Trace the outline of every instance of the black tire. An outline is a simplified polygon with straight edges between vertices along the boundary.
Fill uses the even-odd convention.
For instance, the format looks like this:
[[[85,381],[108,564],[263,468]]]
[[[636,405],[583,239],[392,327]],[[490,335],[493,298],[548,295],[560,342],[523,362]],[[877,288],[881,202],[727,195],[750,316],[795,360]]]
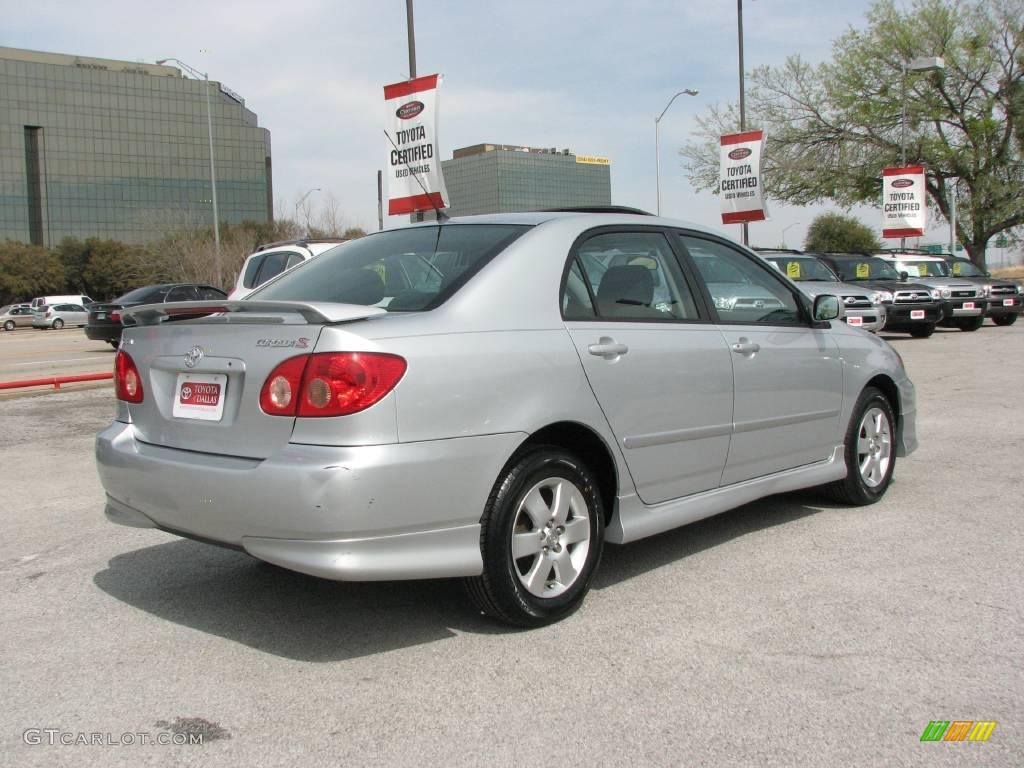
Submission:
[[[13,331],[16,326],[14,320],[9,320],[5,322],[3,327],[4,331]]]
[[[974,332],[981,328],[984,322],[984,316],[980,316],[978,317],[964,318],[957,320],[956,325],[961,331],[970,332]]]
[[[604,508],[595,477],[590,469],[575,456],[556,446],[536,446],[513,457],[495,482],[481,519],[481,549],[484,565],[482,576],[465,579],[465,584],[471,601],[483,612],[503,622],[529,628],[547,625],[568,616],[581,605],[601,558],[604,536]],[[557,524],[550,507],[555,507],[555,491],[569,494],[564,506],[564,526]],[[520,537],[518,541],[536,549],[518,558],[513,558],[513,536]],[[567,568],[571,578],[564,585],[562,568]],[[587,540],[567,541],[584,533]],[[533,497],[536,502],[527,509],[527,497]]]
[[[935,324],[923,324],[910,327],[909,332],[912,337],[917,338],[927,338],[934,334]]]
[[[62,329],[64,326],[64,321],[59,318],[55,318],[51,326],[55,329]]]
[[[1013,325],[1017,320],[1018,316],[1015,312],[1014,314],[1001,315],[993,316],[992,319],[997,326],[1008,326]]]
[[[859,396],[846,432],[844,456],[847,469],[847,477],[824,487],[839,502],[857,506],[871,505],[883,497],[892,479],[896,461],[896,448],[897,424],[891,403],[880,390],[869,386]],[[875,444],[879,445],[881,454],[888,459],[883,469],[879,468],[876,483],[867,482],[861,471],[861,461],[868,456],[867,449]],[[886,440],[876,440],[873,445],[863,427],[867,415],[873,411],[882,415],[887,422],[888,436]],[[861,446],[861,438],[869,440],[868,446]]]

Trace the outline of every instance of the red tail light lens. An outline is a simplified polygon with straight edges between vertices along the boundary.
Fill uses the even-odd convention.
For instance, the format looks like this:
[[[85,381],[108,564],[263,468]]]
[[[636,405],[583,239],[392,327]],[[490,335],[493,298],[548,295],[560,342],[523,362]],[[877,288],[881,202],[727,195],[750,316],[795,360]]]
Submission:
[[[109,313],[109,318],[111,321],[118,322],[121,320],[121,313],[117,311],[113,311]]]
[[[260,407],[266,414],[273,415],[292,416],[296,415],[301,388],[302,376],[306,366],[308,356],[297,356],[284,361],[273,369],[262,387],[260,395]]]
[[[121,400],[132,403],[142,403],[144,396],[144,392],[141,377],[134,362],[128,353],[123,350],[119,349],[115,359],[115,381],[116,397]]]
[[[267,378],[260,395],[260,407],[270,415],[310,417],[326,417],[348,415],[365,410],[385,397],[399,383],[407,368],[407,362],[399,356],[381,353],[351,352],[321,353],[291,358],[278,365]]]

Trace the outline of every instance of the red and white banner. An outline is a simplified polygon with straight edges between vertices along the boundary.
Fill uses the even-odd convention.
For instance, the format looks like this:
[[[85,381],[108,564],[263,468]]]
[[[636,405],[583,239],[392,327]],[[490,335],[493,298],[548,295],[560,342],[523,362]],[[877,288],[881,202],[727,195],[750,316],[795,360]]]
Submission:
[[[442,78],[436,74],[385,86],[384,94],[388,116],[386,125],[388,158],[388,215],[398,215],[447,207],[448,201],[441,166],[438,136],[438,91]]]
[[[767,209],[762,187],[761,160],[764,137],[762,130],[720,136],[720,203],[723,224],[730,224],[766,220]]]
[[[924,236],[927,224],[927,213],[925,179],[925,168],[922,164],[917,166],[887,168],[883,169],[883,227],[882,234],[883,238],[902,238]]]

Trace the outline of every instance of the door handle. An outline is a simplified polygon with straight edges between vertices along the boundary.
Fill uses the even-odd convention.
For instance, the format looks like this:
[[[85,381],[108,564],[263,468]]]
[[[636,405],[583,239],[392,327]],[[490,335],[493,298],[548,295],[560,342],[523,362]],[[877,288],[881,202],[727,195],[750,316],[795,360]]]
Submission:
[[[748,355],[752,355],[756,353],[760,350],[760,345],[750,341],[745,337],[740,337],[737,343],[731,345],[732,351],[738,354]]]
[[[615,342],[611,337],[601,337],[598,343],[589,345],[588,352],[592,355],[599,356],[609,360],[613,360],[628,352],[628,345]]]

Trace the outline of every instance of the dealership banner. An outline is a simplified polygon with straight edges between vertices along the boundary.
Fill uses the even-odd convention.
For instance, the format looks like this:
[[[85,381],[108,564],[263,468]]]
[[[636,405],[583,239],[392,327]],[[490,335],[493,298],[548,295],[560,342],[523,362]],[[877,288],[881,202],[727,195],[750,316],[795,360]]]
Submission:
[[[883,169],[883,238],[899,238],[924,236],[927,212],[925,182],[925,167],[920,165],[905,167],[893,167]]]
[[[765,220],[767,215],[766,202],[763,193],[761,163],[764,133],[760,130],[720,136],[720,205],[723,225]]]
[[[438,91],[442,78],[436,74],[384,86],[384,93],[387,111],[388,191],[388,215],[398,215],[447,207],[448,198],[442,174],[438,136]]]

